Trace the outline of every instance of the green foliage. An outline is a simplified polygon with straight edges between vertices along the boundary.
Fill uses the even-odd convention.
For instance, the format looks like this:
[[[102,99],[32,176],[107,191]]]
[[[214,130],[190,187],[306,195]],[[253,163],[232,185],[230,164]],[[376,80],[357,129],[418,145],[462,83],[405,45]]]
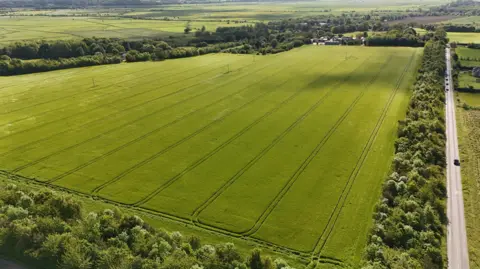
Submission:
[[[224,268],[249,268],[233,244],[229,243],[214,246],[201,244],[199,238],[191,237],[187,240],[178,232],[169,233],[153,229],[139,217],[125,214],[118,209],[82,214],[82,204],[70,196],[55,193],[46,189],[39,190],[19,189],[14,185],[0,190],[0,252],[5,255],[24,260],[37,268],[88,269],[152,269],[157,268],[168,269],[203,268],[207,269]],[[254,250],[251,256],[255,258],[252,269],[274,269],[274,264],[269,256],[262,260],[259,250]],[[276,269],[289,267],[285,262],[278,262]]]
[[[398,132],[398,138],[395,144],[396,151],[392,166],[393,171],[384,184],[382,200],[378,203],[374,218],[375,224],[372,230],[369,244],[366,248],[366,257],[370,264],[367,268],[443,268],[443,263],[441,243],[444,237],[444,226],[447,222],[444,203],[446,192],[443,173],[445,166],[445,132],[443,108],[444,93],[443,78],[445,67],[445,43],[446,35],[444,31],[438,30],[432,40],[426,43],[421,67],[415,84],[406,119],[400,126]]]
[[[75,58],[70,58],[66,59],[62,58],[57,60],[49,60],[41,59],[37,60],[25,61],[18,59],[12,59],[8,61],[0,60],[0,76],[18,75],[23,74],[42,72],[71,68],[80,67],[108,64],[114,64],[121,63],[122,59],[118,56],[110,56],[96,55],[94,56],[83,56]]]

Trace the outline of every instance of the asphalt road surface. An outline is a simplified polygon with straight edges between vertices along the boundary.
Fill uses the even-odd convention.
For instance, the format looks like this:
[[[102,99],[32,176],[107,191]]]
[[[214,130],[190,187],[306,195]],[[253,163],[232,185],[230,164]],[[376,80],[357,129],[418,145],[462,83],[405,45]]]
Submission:
[[[459,155],[457,134],[455,112],[455,107],[451,71],[450,49],[446,48],[447,74],[445,79],[446,95],[446,126],[447,146],[446,150],[447,164],[447,193],[448,197],[447,210],[447,214],[449,221],[447,235],[448,265],[449,269],[469,269],[468,247],[467,243],[465,219],[461,179],[460,166],[454,164],[454,160],[460,160]]]

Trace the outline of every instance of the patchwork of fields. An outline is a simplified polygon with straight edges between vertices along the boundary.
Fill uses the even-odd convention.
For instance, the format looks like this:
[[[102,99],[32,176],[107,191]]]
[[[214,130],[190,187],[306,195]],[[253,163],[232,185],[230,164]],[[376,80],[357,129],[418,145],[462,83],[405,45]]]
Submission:
[[[370,225],[374,205],[379,196],[382,182],[389,169],[398,120],[403,119],[408,101],[409,87],[421,49],[408,48],[329,47],[310,46],[277,55],[263,56],[218,54],[185,59],[74,69],[0,79],[0,170],[146,210],[231,236],[241,237],[309,258],[314,257],[337,263],[355,263],[360,260]]]
[[[225,21],[196,21],[192,22],[182,21],[142,20],[122,18],[106,18],[70,17],[47,17],[39,16],[37,17],[0,17],[0,43],[9,43],[17,41],[33,40],[36,41],[44,39],[52,40],[63,39],[76,39],[96,37],[113,38],[136,39],[151,38],[184,36],[183,32],[188,22],[194,31],[200,29],[205,26],[207,30],[215,31],[217,27],[224,26],[236,26],[245,25],[245,23],[235,23],[229,24]]]
[[[480,21],[480,16],[462,16],[448,21],[444,23],[453,24],[461,25],[468,24],[475,25],[479,23]]]

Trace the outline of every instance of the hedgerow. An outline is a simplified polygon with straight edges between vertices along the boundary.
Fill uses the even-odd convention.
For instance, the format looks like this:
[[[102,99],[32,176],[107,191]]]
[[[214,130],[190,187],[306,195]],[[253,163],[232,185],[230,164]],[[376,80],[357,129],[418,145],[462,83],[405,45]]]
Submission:
[[[445,210],[445,203],[446,193],[444,172],[446,163],[445,154],[444,96],[443,79],[445,68],[445,55],[446,33],[440,28],[435,34],[434,38],[426,43],[423,58],[413,90],[413,94],[407,112],[406,119],[400,123],[398,131],[398,138],[395,143],[395,155],[392,165],[392,172],[386,179],[383,189],[382,197],[376,208],[374,216],[374,223],[366,250],[367,268],[443,268],[444,260],[442,254],[441,245],[445,235],[445,225],[447,221]]]
[[[81,202],[71,196],[44,189],[33,189],[10,184],[0,183],[0,254],[4,257],[21,260],[33,268],[44,269],[58,268],[67,269],[176,269],[184,268],[211,269],[223,268],[228,269],[291,269],[284,260],[263,257],[258,249],[254,249],[249,257],[243,257],[233,243],[227,243],[214,245],[202,244],[197,236],[184,237],[180,232],[168,232],[154,228],[138,216],[127,214],[118,209],[106,209],[102,211],[86,213]]]

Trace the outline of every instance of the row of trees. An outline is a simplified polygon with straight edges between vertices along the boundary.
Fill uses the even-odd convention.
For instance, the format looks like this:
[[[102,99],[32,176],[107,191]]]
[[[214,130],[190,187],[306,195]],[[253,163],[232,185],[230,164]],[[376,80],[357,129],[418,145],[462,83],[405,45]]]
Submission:
[[[394,28],[386,33],[371,35],[366,40],[366,46],[401,46],[418,47],[422,47],[426,44],[424,43],[432,37],[427,34],[422,36],[418,35],[414,29],[402,24],[399,24]]]
[[[173,47],[163,41],[153,40],[131,41],[119,39],[93,38],[88,38],[81,40],[26,42],[17,42],[0,49],[0,75],[14,75],[48,71],[68,68],[107,64],[120,63],[124,60],[131,62],[169,59],[189,57],[211,53],[221,52],[225,49],[238,46],[242,44],[238,42],[227,42],[215,44],[198,43],[196,47]]]
[[[392,173],[386,179],[381,200],[377,205],[374,217],[374,224],[366,251],[366,255],[369,265],[365,268],[420,268],[439,269],[444,268],[442,253],[442,241],[445,235],[445,227],[447,220],[445,209],[446,190],[444,180],[444,172],[446,163],[445,154],[444,95],[443,78],[445,70],[445,55],[446,33],[440,29],[435,33],[434,38],[426,43],[422,61],[413,90],[413,94],[408,109],[406,119],[400,123],[397,140],[395,142],[395,155],[392,166]]]
[[[189,269],[235,269],[291,269],[284,260],[263,257],[258,249],[254,249],[248,257],[243,257],[232,243],[214,245],[202,244],[199,238],[194,236],[186,237],[177,231],[171,233],[154,228],[137,216],[126,214],[118,209],[85,213],[81,203],[70,196],[59,194],[45,189],[37,190],[20,188],[15,185],[2,183],[0,190],[0,253],[14,259],[19,259],[39,269],[47,268],[78,269]]]
[[[476,29],[476,27],[471,25],[443,25],[442,27],[448,32],[480,32],[480,29]]]
[[[11,59],[5,55],[0,57],[0,76],[18,75],[23,74],[42,72],[71,68],[92,66],[96,65],[113,64],[122,63],[122,58],[118,56],[108,56],[101,54],[91,56],[83,56],[75,58],[52,60],[43,59],[26,61],[18,59]]]
[[[130,50],[137,50],[143,52],[147,52],[151,53],[159,49],[164,50],[168,50],[172,49],[170,45],[163,41],[152,40],[130,41],[114,38],[97,38],[96,37],[79,40],[38,41],[16,42],[0,49],[0,54],[15,58],[27,60],[28,59],[50,59],[69,58],[99,54],[120,55]]]
[[[445,31],[450,32],[479,32],[480,30],[479,28],[478,30],[475,26],[469,25],[457,25],[445,24],[437,25],[433,24],[429,24],[427,25],[423,25],[422,27],[427,30],[429,31],[433,31],[438,27],[440,27],[444,29]]]

